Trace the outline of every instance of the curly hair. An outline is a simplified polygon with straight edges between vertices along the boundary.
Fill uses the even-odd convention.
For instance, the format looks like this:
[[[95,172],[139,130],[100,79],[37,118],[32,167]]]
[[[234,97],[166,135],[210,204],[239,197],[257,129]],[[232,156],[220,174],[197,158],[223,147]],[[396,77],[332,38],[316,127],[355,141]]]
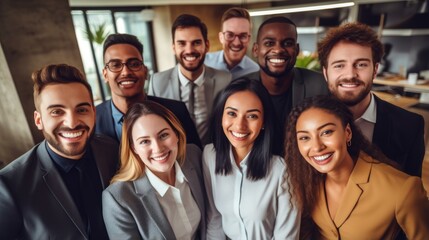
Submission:
[[[380,62],[384,53],[383,45],[377,36],[376,32],[366,25],[358,22],[344,24],[338,27],[329,29],[325,36],[318,44],[318,54],[321,66],[325,68],[327,67],[329,54],[334,46],[340,42],[343,41],[360,45],[370,47],[372,50],[373,63],[375,64]]]

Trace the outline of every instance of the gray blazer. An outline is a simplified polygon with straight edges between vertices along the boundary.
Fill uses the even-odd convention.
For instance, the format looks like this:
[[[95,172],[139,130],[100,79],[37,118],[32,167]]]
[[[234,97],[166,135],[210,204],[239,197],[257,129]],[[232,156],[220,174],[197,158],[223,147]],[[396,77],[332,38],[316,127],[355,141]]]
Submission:
[[[134,181],[120,182],[116,182],[111,185],[104,191],[102,196],[103,202],[103,215],[109,237],[114,240],[119,239],[123,240],[128,239],[154,239],[158,240],[162,239],[169,240],[176,238],[167,218],[164,213],[160,204],[156,196],[156,192],[150,183],[146,175]],[[198,206],[201,213],[201,219],[197,235],[197,239],[206,239],[206,223],[205,206],[206,198],[201,167],[201,151],[196,145],[188,144],[186,151],[186,158],[182,170],[188,181],[191,192]]]
[[[78,210],[59,173],[53,163],[46,149],[46,141],[43,141],[0,171],[0,239],[55,239],[64,240],[89,239],[85,227]],[[90,145],[98,168],[103,189],[107,186],[116,169],[118,162],[118,144],[112,139],[99,135],[94,135],[90,141]]]

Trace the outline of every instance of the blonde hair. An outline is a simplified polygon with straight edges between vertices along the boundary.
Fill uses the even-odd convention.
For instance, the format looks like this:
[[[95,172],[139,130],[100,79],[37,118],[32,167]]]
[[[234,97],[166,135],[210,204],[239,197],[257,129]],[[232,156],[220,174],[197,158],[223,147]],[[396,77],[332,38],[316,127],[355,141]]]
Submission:
[[[180,165],[184,164],[186,152],[186,137],[185,132],[180,122],[172,112],[163,106],[155,102],[150,101],[146,101],[143,103],[137,103],[132,106],[125,115],[124,118],[122,130],[122,135],[120,151],[120,168],[115,176],[112,178],[111,183],[119,181],[132,181],[137,179],[144,175],[145,165],[137,154],[133,151],[132,128],[139,117],[153,114],[159,116],[165,120],[170,126],[178,137],[178,149],[177,160]]]

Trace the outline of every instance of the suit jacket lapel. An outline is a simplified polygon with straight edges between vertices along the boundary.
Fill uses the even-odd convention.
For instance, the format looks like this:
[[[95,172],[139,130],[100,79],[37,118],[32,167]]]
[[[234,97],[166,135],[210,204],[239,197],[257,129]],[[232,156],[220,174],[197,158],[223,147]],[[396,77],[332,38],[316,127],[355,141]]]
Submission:
[[[366,162],[371,160],[365,153],[361,152],[359,157],[353,170],[348,183],[341,203],[337,211],[334,221],[337,227],[340,228],[352,213],[358,202],[360,198],[363,193],[363,190],[360,185],[368,183],[371,170],[371,163]],[[363,157],[366,160],[362,160]]]
[[[212,69],[208,67],[205,67],[204,81],[205,97],[207,108],[207,114],[208,112],[209,116],[212,111],[212,107],[214,95],[215,88],[214,84],[215,80],[214,72],[215,73]]]
[[[304,99],[305,95],[305,88],[304,79],[302,79],[302,77],[299,71],[295,68],[293,69],[294,73],[294,74],[292,82],[292,107],[293,107],[299,103]]]
[[[70,218],[75,225],[86,239],[88,238],[84,225],[79,212],[61,177],[57,171],[45,147],[46,141],[43,141],[39,146],[37,150],[37,154],[38,158],[41,163],[41,171],[45,171],[43,178],[48,188],[54,196],[55,198]]]
[[[169,83],[170,87],[169,88],[168,85],[166,89],[171,89],[172,100],[173,99],[177,99],[181,101],[182,101],[180,92],[181,92],[179,76],[178,74],[179,68],[179,64],[177,64],[173,69],[170,76],[170,80]],[[167,96],[170,95],[169,93]]]
[[[109,184],[110,178],[111,178],[113,173],[111,173],[110,164],[106,163],[102,163],[108,159],[110,159],[115,156],[110,156],[106,155],[110,152],[103,151],[97,143],[97,142],[93,137],[90,143],[93,157],[96,164],[101,181],[102,185],[102,189],[106,189]]]
[[[137,195],[139,195],[142,201],[142,203],[145,209],[149,214],[149,215],[155,224],[158,228],[159,232],[163,235],[164,239],[174,239],[176,238],[173,230],[160,205],[155,193],[155,191],[146,176],[144,176],[134,181],[134,187]]]
[[[372,142],[380,148],[383,149],[389,149],[392,131],[388,130],[391,129],[391,123],[388,117],[389,113],[385,111],[384,102],[376,96],[373,97],[375,97],[376,107],[376,123],[374,127],[374,130]]]
[[[96,113],[97,118],[100,125],[98,128],[103,130],[99,132],[104,132],[106,136],[110,136],[117,141],[116,130],[115,132],[114,124],[112,116],[111,104],[112,104],[111,100],[108,100],[100,106],[103,110]]]

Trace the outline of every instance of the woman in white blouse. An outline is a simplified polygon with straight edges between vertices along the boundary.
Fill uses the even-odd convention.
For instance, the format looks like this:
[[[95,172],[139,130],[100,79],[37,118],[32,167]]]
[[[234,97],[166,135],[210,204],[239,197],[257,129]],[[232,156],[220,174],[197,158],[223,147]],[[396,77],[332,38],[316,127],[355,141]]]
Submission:
[[[300,225],[300,217],[297,209],[292,203],[289,189],[284,176],[286,168],[283,158],[273,154],[274,128],[275,124],[270,96],[260,82],[247,79],[239,79],[230,83],[219,95],[213,113],[211,128],[213,144],[206,145],[203,154],[203,171],[206,190],[208,196],[207,217],[207,239],[223,239],[227,237],[234,240],[247,239],[297,239]]]
[[[119,171],[112,179],[112,183],[103,193],[103,215],[107,230],[110,239],[205,239],[205,199],[203,179],[201,168],[201,151],[196,145],[186,145],[185,133],[177,118],[169,110],[154,102],[146,101],[132,106],[124,117],[121,150],[121,165]]]

